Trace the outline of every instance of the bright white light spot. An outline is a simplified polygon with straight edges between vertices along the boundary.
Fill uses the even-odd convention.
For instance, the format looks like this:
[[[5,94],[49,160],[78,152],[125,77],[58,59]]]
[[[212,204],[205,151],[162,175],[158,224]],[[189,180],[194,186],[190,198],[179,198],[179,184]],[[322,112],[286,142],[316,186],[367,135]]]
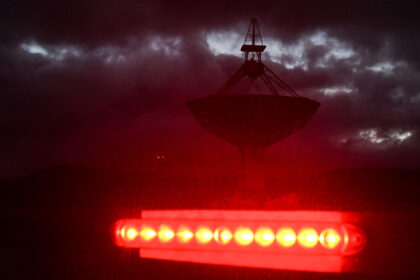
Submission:
[[[81,50],[73,46],[54,46],[46,47],[34,42],[30,42],[32,43],[23,43],[21,44],[21,48],[27,52],[33,54],[38,54],[46,58],[53,60],[62,60],[69,57],[78,57],[82,55]]]
[[[348,87],[342,86],[340,87],[330,87],[321,89],[321,92],[325,95],[331,96],[343,94],[349,94],[353,92],[353,89]]]
[[[46,49],[39,45],[35,43],[22,43],[21,46],[22,49],[29,53],[34,54],[39,54],[45,57],[48,56],[48,53]]]
[[[412,132],[411,131],[408,131],[404,132],[392,132],[390,135],[391,138],[400,141],[398,142],[402,142],[404,141],[410,137],[412,136]]]

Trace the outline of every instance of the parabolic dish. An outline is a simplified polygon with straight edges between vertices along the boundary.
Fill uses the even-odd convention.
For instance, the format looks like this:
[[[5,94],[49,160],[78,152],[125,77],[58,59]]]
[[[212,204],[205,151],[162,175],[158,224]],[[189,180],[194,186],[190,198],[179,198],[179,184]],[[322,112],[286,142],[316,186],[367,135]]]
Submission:
[[[277,142],[295,132],[303,128],[316,112],[321,104],[308,98],[298,97],[267,95],[216,95],[195,99],[187,102],[187,106],[201,125],[205,129],[236,146],[252,145],[255,146],[269,146]]]

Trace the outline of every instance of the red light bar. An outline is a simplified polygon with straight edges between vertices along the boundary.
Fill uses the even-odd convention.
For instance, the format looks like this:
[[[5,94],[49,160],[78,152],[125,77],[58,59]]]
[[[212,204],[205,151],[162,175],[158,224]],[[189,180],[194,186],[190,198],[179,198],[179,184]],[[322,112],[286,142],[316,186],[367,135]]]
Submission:
[[[361,229],[355,226],[344,222],[344,214],[340,212],[316,211],[233,211],[211,210],[163,210],[159,211],[142,211],[140,219],[129,219],[119,220],[116,225],[116,244],[123,247],[140,248],[140,257],[178,261],[278,269],[329,272],[341,272],[343,266],[342,256],[357,254],[364,248],[366,241],[365,235]]]

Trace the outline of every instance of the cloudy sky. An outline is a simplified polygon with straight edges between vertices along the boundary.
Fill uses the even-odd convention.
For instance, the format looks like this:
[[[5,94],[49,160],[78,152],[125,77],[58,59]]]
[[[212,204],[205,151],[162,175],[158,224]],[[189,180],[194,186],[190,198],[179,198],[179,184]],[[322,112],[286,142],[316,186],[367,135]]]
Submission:
[[[185,106],[185,101],[214,93],[244,60],[240,50],[250,18],[257,17],[267,50],[263,53],[263,61],[299,93],[320,102],[322,106],[306,128],[271,148],[267,156],[273,170],[286,165],[299,166],[327,166],[331,168],[364,166],[410,168],[420,168],[420,19],[414,1],[283,1],[214,1],[67,1],[10,1],[1,8],[0,15],[0,171],[1,176],[28,172],[59,164],[87,165],[125,170],[174,166],[187,170],[211,167],[224,169],[237,163],[239,156],[231,146],[200,128]]]

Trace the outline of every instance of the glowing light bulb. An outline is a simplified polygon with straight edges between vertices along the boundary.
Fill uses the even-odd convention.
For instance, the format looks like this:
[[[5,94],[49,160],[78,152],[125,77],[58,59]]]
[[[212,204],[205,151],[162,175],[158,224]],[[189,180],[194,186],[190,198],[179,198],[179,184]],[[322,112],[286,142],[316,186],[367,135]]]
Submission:
[[[270,228],[265,227],[261,227],[256,231],[255,238],[256,243],[264,247],[271,245],[274,241],[275,238],[274,233]]]
[[[190,241],[193,237],[194,236],[192,231],[187,227],[185,226],[180,226],[178,229],[177,234],[178,240],[182,243],[186,243]]]
[[[200,243],[205,244],[209,242],[213,239],[213,232],[207,227],[200,227],[196,232],[195,236],[196,236],[197,241]]]
[[[127,239],[129,240],[133,240],[137,237],[138,233],[138,231],[134,228],[133,227],[128,229],[127,228],[126,235]]]
[[[279,244],[284,247],[290,247],[294,245],[296,241],[296,235],[293,229],[289,228],[282,228],[277,232],[276,237],[276,239]]]
[[[254,238],[253,233],[249,228],[243,227],[239,227],[235,232],[234,238],[237,243],[242,246],[246,246],[252,243],[253,239]]]
[[[320,235],[319,239],[322,246],[329,249],[333,249],[334,248],[340,243],[341,239],[341,238],[337,231],[333,229],[325,229]]]
[[[315,247],[318,241],[318,235],[316,231],[314,229],[310,228],[305,228],[301,230],[298,235],[298,240],[301,246],[302,245],[304,247],[310,248]]]
[[[143,240],[148,241],[152,240],[156,235],[156,231],[151,227],[147,226],[142,226],[141,230],[140,231],[140,236],[141,236]]]
[[[218,244],[224,244],[222,245],[229,243],[233,236],[229,229],[221,227],[221,228],[216,229],[216,230],[214,233],[214,238]]]
[[[125,232],[126,230],[124,226],[120,231],[120,234],[123,239],[125,236]]]
[[[170,227],[165,225],[162,225],[159,227],[158,236],[161,242],[168,242],[172,240],[174,236],[175,235],[173,231]]]

